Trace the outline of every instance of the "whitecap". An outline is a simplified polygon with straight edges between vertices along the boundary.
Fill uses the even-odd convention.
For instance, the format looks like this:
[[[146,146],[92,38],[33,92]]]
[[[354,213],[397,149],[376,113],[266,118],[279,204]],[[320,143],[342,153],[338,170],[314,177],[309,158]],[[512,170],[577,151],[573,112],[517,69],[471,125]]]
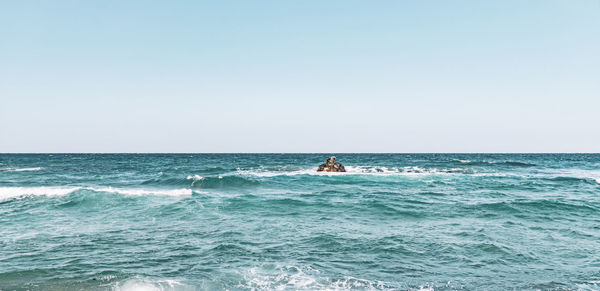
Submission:
[[[377,167],[355,166],[345,166],[346,172],[319,172],[314,168],[302,169],[298,170],[286,171],[267,171],[259,169],[260,170],[237,170],[236,174],[242,175],[262,177],[292,176],[301,175],[326,176],[349,175],[393,175],[401,172],[396,168]]]
[[[44,169],[41,167],[31,167],[29,168],[10,168],[0,169],[0,171],[14,172],[31,171],[38,171]]]
[[[179,290],[186,290],[192,288],[188,288],[183,284],[175,280],[155,280],[146,278],[136,277],[121,282],[117,282],[112,290],[119,291],[156,291]]]
[[[64,196],[79,190],[87,190],[97,192],[101,192],[114,193],[124,195],[138,196],[149,195],[180,196],[188,196],[192,195],[192,189],[150,189],[128,188],[98,187],[71,187],[49,186],[42,186],[40,187],[0,187],[0,201],[18,197],[35,196],[47,196],[51,197],[58,196]]]
[[[254,267],[243,272],[244,282],[235,287],[243,289],[258,290],[344,290],[352,289],[371,290],[378,290],[391,289],[394,284],[387,283],[380,281],[374,281],[347,276],[339,279],[332,279],[327,276],[321,271],[309,266],[291,266],[278,266],[274,268],[264,268]]]
[[[124,188],[102,187],[90,187],[84,189],[100,192],[116,193],[119,194],[135,196],[152,195],[178,196],[187,196],[192,195],[192,189],[151,189],[129,188]]]
[[[193,181],[203,180],[204,178],[203,176],[197,175],[190,175],[185,178],[188,180],[195,180]]]
[[[509,175],[505,173],[475,173],[471,175],[477,177],[506,177]]]
[[[262,177],[288,176],[305,175],[326,176],[349,175],[360,175],[383,176],[416,176],[439,175],[462,174],[470,174],[470,171],[460,168],[439,169],[435,168],[426,169],[416,166],[395,167],[375,166],[345,166],[346,172],[318,172],[315,168],[311,168],[289,171],[267,171],[262,169],[250,170],[237,170],[235,174]]]
[[[577,290],[588,291],[599,291],[600,289],[600,280],[592,280],[586,283],[578,284],[575,285],[578,287]]]
[[[0,201],[23,196],[61,196],[66,195],[75,191],[82,189],[81,187],[0,187]]]

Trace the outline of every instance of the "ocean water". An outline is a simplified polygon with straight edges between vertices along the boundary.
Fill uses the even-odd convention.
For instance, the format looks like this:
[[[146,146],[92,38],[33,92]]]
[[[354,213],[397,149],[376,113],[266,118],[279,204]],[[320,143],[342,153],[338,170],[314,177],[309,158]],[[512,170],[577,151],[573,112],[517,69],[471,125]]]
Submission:
[[[346,166],[348,173],[318,173],[314,170],[330,155],[321,154],[0,154],[0,290],[416,290],[600,290],[600,154],[338,154],[338,161]]]

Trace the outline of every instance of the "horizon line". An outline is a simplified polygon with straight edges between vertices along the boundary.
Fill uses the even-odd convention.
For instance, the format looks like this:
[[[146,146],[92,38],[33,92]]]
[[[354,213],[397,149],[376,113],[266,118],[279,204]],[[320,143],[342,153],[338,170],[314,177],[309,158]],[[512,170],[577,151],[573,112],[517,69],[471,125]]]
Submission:
[[[0,155],[9,154],[600,154],[600,152],[0,152]]]

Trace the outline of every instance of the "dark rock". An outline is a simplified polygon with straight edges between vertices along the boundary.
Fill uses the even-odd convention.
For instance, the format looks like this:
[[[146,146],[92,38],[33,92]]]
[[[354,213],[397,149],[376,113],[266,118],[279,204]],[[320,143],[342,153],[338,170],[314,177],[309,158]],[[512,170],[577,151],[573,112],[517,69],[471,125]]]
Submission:
[[[326,160],[326,162],[318,167],[317,171],[336,172],[346,172],[346,171],[343,165],[337,162],[336,163],[336,158],[337,157],[333,156]]]

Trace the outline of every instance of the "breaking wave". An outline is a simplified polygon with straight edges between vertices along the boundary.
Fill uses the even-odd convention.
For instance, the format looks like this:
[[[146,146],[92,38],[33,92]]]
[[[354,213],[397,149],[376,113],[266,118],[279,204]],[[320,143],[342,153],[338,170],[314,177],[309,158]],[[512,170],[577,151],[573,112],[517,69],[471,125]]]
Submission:
[[[244,176],[270,177],[283,176],[309,175],[320,176],[332,176],[355,175],[395,176],[413,176],[436,175],[461,174],[474,174],[473,170],[462,168],[450,168],[446,169],[442,168],[423,168],[416,166],[395,167],[373,166],[345,166],[346,172],[318,172],[313,168],[309,168],[298,170],[267,170],[263,169],[247,170],[238,170],[237,174]]]
[[[205,178],[199,175],[190,175],[186,177],[186,180],[192,180],[196,181],[204,179]]]
[[[153,291],[186,290],[191,290],[193,289],[175,280],[154,280],[146,278],[138,277],[133,277],[135,278],[128,279],[122,282],[115,283],[113,290],[118,291]]]
[[[278,266],[271,270],[267,268],[252,267],[243,273],[244,281],[236,287],[243,289],[258,290],[349,290],[353,289],[364,290],[383,290],[399,288],[398,284],[392,284],[387,282],[367,280],[350,276],[346,276],[338,278],[332,278],[322,275],[323,272],[309,266]]]
[[[192,189],[151,189],[129,188],[97,187],[63,187],[43,186],[41,187],[0,187],[0,201],[16,198],[31,196],[46,196],[48,197],[68,195],[77,191],[85,190],[89,191],[111,193],[135,196],[152,195],[179,196],[192,195]]]
[[[78,187],[0,187],[0,201],[23,196],[61,196],[69,194],[82,188]]]
[[[38,171],[44,169],[41,167],[30,167],[28,168],[8,168],[0,169],[0,173],[1,171],[10,172],[15,172],[32,171]]]

